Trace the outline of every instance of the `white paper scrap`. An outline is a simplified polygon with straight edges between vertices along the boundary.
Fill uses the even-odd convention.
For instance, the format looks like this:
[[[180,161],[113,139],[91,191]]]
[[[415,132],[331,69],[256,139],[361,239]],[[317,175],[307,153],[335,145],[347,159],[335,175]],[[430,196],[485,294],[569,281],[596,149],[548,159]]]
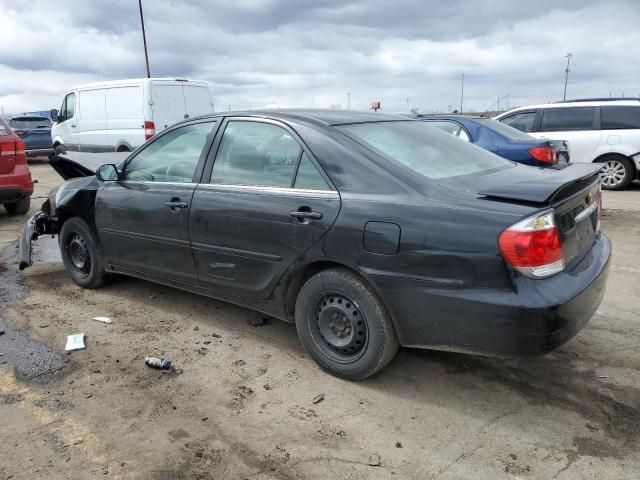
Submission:
[[[107,324],[111,324],[112,323],[112,319],[108,317],[97,316],[99,317],[94,317],[93,320]]]
[[[84,349],[85,347],[84,339],[85,335],[83,332],[79,334],[69,335],[67,338],[67,342],[65,347],[65,351],[70,351],[75,350]]]

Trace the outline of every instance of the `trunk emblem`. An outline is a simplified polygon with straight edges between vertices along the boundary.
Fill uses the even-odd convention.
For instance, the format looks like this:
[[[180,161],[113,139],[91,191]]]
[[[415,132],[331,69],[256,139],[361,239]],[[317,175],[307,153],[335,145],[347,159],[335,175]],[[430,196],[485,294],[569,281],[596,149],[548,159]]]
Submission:
[[[588,205],[591,204],[591,203],[593,199],[593,192],[589,192],[586,197],[586,202]]]

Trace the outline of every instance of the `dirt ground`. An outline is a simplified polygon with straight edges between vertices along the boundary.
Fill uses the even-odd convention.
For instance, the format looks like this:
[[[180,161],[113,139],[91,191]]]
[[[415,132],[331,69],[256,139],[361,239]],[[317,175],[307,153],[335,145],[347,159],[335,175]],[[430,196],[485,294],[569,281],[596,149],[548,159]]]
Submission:
[[[606,298],[594,318],[571,342],[543,358],[513,361],[449,353],[403,350],[379,376],[356,384],[342,381],[323,373],[301,349],[294,326],[270,319],[261,327],[248,322],[261,316],[248,310],[143,281],[123,278],[98,291],[81,290],[67,278],[51,240],[38,240],[38,264],[21,275],[15,268],[15,241],[25,218],[0,217],[0,292],[0,366],[0,479],[304,479],[640,479],[640,251],[640,185],[629,190],[606,194],[603,229],[613,242],[614,254]],[[46,163],[32,165],[39,198],[60,180]],[[86,332],[87,349],[66,356],[63,351],[67,334]],[[148,369],[143,361],[145,355],[167,356],[176,367],[167,373]],[[91,320],[96,315],[112,317],[111,326]],[[313,398],[322,393],[325,399],[314,405]]]

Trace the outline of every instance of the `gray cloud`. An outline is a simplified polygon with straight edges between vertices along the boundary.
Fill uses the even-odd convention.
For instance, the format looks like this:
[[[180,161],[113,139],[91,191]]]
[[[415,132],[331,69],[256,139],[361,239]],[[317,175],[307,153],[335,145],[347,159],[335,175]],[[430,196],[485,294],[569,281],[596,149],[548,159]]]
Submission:
[[[525,2],[506,0],[447,1],[373,0],[344,1],[262,0],[211,1],[143,0],[153,76],[178,76],[209,80],[217,107],[248,108],[264,106],[345,106],[350,91],[353,108],[367,108],[371,100],[381,100],[386,111],[404,111],[413,106],[425,111],[442,110],[459,103],[459,74],[465,72],[465,106],[481,111],[509,93],[511,102],[520,104],[558,99],[562,92],[565,51],[573,52],[569,91],[572,96],[640,95],[640,63],[633,51],[640,41],[637,25],[640,20],[640,4],[635,0],[616,0],[605,3],[595,0],[544,0]],[[133,0],[86,1],[74,0],[12,2],[0,0],[4,14],[0,21],[0,106],[16,111],[56,106],[65,89],[75,84],[102,79],[137,77],[145,75],[137,2]]]

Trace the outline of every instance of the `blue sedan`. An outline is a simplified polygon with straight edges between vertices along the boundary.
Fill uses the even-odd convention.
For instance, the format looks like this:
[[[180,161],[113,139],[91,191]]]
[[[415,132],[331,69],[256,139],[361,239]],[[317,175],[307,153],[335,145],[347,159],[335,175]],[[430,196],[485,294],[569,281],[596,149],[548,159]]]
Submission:
[[[457,115],[444,115],[432,116],[418,115],[416,119],[426,122],[430,125],[458,137],[463,140],[468,141],[507,159],[528,165],[545,167],[565,164],[569,162],[569,152],[567,142],[554,140],[540,140],[507,125],[490,119],[480,117]]]

